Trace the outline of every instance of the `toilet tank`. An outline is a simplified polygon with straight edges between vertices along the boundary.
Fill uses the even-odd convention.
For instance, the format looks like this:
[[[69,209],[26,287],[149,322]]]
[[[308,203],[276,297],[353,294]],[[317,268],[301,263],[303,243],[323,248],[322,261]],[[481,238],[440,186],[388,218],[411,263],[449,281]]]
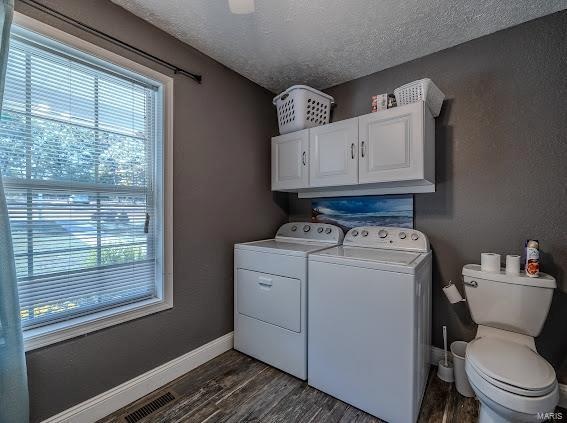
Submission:
[[[480,265],[469,264],[464,266],[462,271],[467,301],[473,319],[477,324],[506,330],[534,337],[540,333],[548,313],[556,283],[555,278],[542,272],[538,278],[531,278],[522,273],[515,275],[507,274],[503,271],[497,272],[482,272]]]

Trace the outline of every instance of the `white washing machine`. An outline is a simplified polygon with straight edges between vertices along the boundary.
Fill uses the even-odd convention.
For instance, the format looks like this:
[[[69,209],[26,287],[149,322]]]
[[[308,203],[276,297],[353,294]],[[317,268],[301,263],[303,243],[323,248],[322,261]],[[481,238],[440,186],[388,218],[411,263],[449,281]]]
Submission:
[[[423,233],[411,229],[376,227],[360,227],[352,229],[346,234],[343,245],[312,254],[309,258],[308,320],[309,324],[308,355],[308,384],[390,423],[407,423],[416,421],[428,378],[431,325],[431,255],[427,238]]]
[[[234,348],[295,376],[302,379],[307,379],[307,258],[309,254],[341,244],[344,235],[341,229],[333,225],[317,223],[287,223],[280,227],[274,239],[239,244],[235,244],[235,259]]]

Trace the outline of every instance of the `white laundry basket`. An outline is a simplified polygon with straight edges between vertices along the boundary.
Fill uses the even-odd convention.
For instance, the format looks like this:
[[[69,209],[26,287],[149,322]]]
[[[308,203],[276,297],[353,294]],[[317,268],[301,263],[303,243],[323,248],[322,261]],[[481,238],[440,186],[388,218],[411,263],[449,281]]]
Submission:
[[[425,101],[434,117],[440,116],[439,115],[445,96],[441,90],[435,85],[430,78],[423,79],[411,82],[395,89],[394,93],[396,100],[398,106],[414,103],[422,100]]]
[[[283,134],[329,123],[331,105],[334,101],[333,97],[308,86],[302,85],[296,85],[289,88],[274,98],[273,103],[277,109],[279,129],[280,134]]]

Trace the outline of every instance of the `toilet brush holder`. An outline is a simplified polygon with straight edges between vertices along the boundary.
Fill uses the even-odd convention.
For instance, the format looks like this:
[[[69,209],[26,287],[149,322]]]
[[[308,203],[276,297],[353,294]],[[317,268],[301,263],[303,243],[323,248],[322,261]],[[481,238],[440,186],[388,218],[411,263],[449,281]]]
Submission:
[[[451,383],[454,382],[454,370],[452,362],[448,361],[447,362],[446,364],[444,360],[440,360],[438,364],[438,369],[437,374],[440,380]]]

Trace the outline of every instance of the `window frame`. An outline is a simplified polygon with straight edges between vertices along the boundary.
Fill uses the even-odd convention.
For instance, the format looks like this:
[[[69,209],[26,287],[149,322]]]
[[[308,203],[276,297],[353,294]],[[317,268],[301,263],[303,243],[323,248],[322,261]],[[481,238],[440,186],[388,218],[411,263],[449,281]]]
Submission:
[[[162,155],[161,178],[157,178],[156,195],[162,205],[160,212],[162,219],[162,231],[160,243],[161,257],[161,283],[156,284],[157,297],[129,304],[117,306],[109,309],[38,327],[23,330],[25,351],[29,351],[83,335],[145,316],[173,308],[173,140],[173,78],[117,54],[15,11],[13,24],[78,50],[87,57],[93,57],[111,65],[106,67],[119,73],[130,72],[161,85],[158,92],[162,108]]]

